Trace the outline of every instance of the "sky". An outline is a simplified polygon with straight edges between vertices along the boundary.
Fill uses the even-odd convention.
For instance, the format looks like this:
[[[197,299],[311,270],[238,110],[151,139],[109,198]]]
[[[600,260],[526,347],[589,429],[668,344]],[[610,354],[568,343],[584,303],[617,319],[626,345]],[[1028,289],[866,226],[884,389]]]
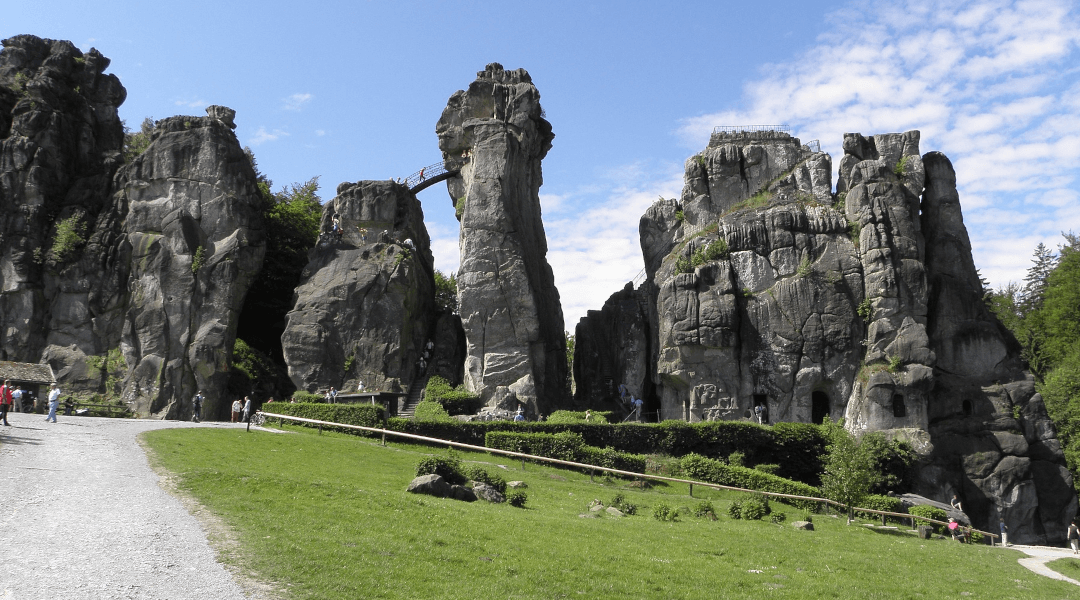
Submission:
[[[1023,279],[1036,244],[1059,245],[1062,232],[1080,229],[1080,5],[1066,0],[936,2],[921,0],[820,1],[546,2],[278,2],[157,2],[40,0],[5,7],[0,39],[23,33],[71,41],[84,51],[93,47],[112,60],[108,72],[118,76],[129,94],[119,114],[135,130],[144,118],[202,114],[215,103],[235,108],[239,142],[254,151],[260,169],[278,188],[318,176],[323,201],[333,198],[338,183],[404,177],[441,159],[434,129],[448,98],[491,62],[529,70],[556,137],[543,165],[542,208],[551,264],[562,300],[567,331],[643,270],[637,222],[653,201],[680,196],[684,160],[704,148],[715,125],[786,125],[805,142],[817,139],[838,165],[844,132],[880,133],[921,130],[921,152],[942,151],[952,160],[976,265],[994,288]],[[445,186],[436,185],[420,193],[437,269],[456,272],[458,228]]]

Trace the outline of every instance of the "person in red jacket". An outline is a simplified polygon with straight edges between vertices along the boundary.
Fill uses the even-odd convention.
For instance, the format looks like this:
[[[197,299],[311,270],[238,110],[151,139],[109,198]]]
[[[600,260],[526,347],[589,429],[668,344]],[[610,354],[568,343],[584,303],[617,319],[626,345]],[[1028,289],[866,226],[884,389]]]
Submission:
[[[0,388],[0,422],[2,422],[4,426],[10,426],[7,420],[7,414],[13,402],[11,385],[9,380],[4,380],[3,384]]]

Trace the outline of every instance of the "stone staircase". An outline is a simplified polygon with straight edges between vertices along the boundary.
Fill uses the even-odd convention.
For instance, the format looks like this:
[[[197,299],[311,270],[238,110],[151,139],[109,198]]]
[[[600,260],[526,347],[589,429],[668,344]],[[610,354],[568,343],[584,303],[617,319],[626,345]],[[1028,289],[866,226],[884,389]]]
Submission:
[[[417,404],[421,401],[423,392],[431,375],[425,374],[414,381],[410,388],[408,396],[404,407],[397,416],[405,418],[413,418]]]

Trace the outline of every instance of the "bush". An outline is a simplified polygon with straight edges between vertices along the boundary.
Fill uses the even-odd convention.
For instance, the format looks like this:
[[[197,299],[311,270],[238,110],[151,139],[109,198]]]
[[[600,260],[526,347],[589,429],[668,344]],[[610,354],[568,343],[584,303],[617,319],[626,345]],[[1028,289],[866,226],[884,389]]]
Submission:
[[[385,413],[383,407],[378,405],[358,404],[359,405],[315,403],[297,403],[275,402],[263,407],[269,412],[322,421],[376,428],[382,428]],[[328,426],[323,428],[335,429],[359,435],[373,435],[372,433]],[[315,424],[296,423],[308,427],[319,427]]]
[[[463,474],[469,480],[484,483],[496,489],[502,494],[506,495],[506,489],[507,483],[504,478],[496,474],[492,474],[482,467],[476,466],[464,467]]]
[[[678,520],[678,511],[667,505],[666,503],[660,502],[653,508],[653,518],[659,521],[673,522]]]
[[[637,505],[626,501],[622,494],[616,494],[613,498],[609,505],[628,515],[635,515],[638,509]]]
[[[745,467],[746,463],[745,454],[742,452],[737,451],[731,453],[727,458],[727,463],[732,466]]]
[[[752,469],[724,464],[719,461],[691,453],[680,460],[680,466],[687,476],[701,481],[746,489],[812,497],[820,497],[821,493],[818,488]],[[813,511],[818,504],[814,501],[793,499],[784,501],[794,506]]]
[[[520,491],[512,491],[507,496],[507,502],[512,506],[519,508],[524,508],[527,501],[527,493]]]
[[[446,380],[438,376],[431,376],[425,389],[424,400],[440,404],[448,415],[476,414],[484,403],[479,396],[466,390],[462,384],[453,389]]]
[[[442,456],[430,456],[423,459],[417,464],[416,471],[416,476],[433,474],[441,476],[446,482],[452,485],[461,485],[467,482],[467,477],[462,471],[462,467],[461,462],[456,453],[449,449],[446,454]]]
[[[777,512],[770,515],[770,519],[772,523],[777,524],[782,524],[786,519],[786,514]]]
[[[772,475],[776,475],[780,469],[779,465],[775,464],[758,464],[753,467],[753,469],[760,471],[764,473]]]
[[[484,443],[486,447],[592,465],[604,468],[644,473],[647,459],[643,456],[618,452],[610,448],[598,448],[585,445],[583,437],[578,433],[564,432],[555,434],[539,433],[525,433],[492,431],[486,434]]]
[[[292,399],[299,403],[326,403],[325,396],[316,393],[312,393],[300,390],[296,390],[292,395]]]
[[[764,496],[756,494],[744,494],[739,497],[729,506],[728,513],[733,519],[755,520],[759,520],[770,514],[771,510],[768,501]]]
[[[697,504],[693,511],[693,515],[700,518],[708,516],[711,512],[715,516],[716,511],[712,503],[704,500]]]
[[[908,513],[912,515],[941,521],[948,521],[947,513],[942,509],[928,505],[917,505],[908,508]],[[942,533],[943,526],[931,524],[938,533]]]
[[[440,403],[426,400],[418,403],[415,408],[413,419],[422,422],[449,422],[451,419],[447,411]]]

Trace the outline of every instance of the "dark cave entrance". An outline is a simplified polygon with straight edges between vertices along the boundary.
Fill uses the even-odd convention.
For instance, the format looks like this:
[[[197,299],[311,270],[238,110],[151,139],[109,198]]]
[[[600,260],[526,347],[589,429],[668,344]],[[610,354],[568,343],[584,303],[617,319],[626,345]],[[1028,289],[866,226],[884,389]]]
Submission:
[[[826,417],[830,415],[830,403],[828,395],[824,392],[820,391],[816,391],[812,393],[811,404],[811,422],[815,424],[822,424]]]
[[[892,397],[892,408],[894,417],[901,418],[906,416],[906,407],[903,395],[897,394]]]

